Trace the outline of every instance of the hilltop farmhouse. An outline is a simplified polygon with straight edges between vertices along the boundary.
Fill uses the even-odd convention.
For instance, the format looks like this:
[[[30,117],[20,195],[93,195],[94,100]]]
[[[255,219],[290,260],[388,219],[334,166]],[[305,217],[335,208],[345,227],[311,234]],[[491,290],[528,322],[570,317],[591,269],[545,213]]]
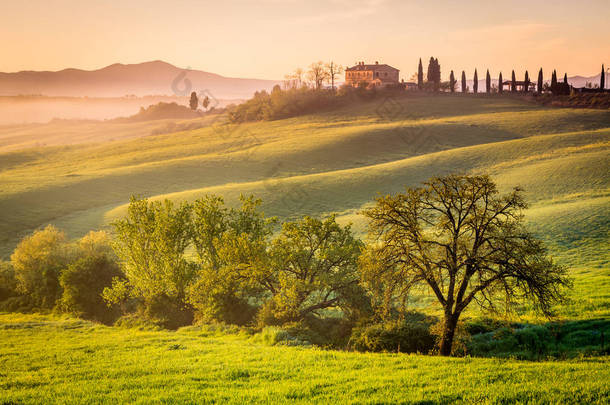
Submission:
[[[386,64],[379,64],[379,62],[375,62],[375,64],[366,64],[363,62],[359,62],[358,64],[345,70],[345,84],[356,87],[361,83],[365,83],[369,86],[380,87],[385,87],[399,84],[399,70]]]

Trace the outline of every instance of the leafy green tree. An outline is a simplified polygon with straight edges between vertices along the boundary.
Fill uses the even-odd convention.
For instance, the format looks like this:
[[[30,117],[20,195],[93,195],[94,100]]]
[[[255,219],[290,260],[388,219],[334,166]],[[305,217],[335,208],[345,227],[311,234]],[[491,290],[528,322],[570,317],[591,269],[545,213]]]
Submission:
[[[113,278],[122,277],[122,273],[117,263],[109,256],[101,254],[93,254],[84,256],[70,265],[61,273],[60,282],[63,291],[59,306],[61,310],[83,318],[96,320],[106,323],[110,323],[115,319],[117,312],[106,305],[102,295],[104,289],[111,286]]]
[[[542,93],[543,89],[543,72],[542,68],[540,68],[538,76],[537,85],[537,91],[539,94]]]
[[[186,291],[194,276],[194,268],[185,258],[185,252],[190,243],[192,228],[190,223],[191,207],[184,203],[177,207],[169,200],[159,202],[131,197],[126,217],[113,223],[116,241],[114,248],[119,258],[127,283],[116,281],[110,289],[103,290],[107,301],[112,302],[130,297],[140,300],[148,310],[155,303],[166,298],[175,305],[176,311],[187,310],[185,306]],[[159,314],[158,320],[163,321],[164,314]],[[127,294],[127,296],[118,294],[119,290]],[[117,291],[111,291],[116,287]]]
[[[453,93],[455,92],[456,82],[454,75],[453,69],[452,71],[451,69],[449,85],[450,89],[450,92]]]
[[[462,71],[461,84],[461,89],[462,93],[466,93],[468,92],[468,88],[467,88],[465,71]]]
[[[476,67],[475,69],[473,81],[473,91],[476,95],[478,92],[478,75]]]
[[[198,104],[199,103],[198,98],[196,92],[193,91],[191,94],[189,104],[191,109],[193,110],[197,110]]]
[[[61,290],[59,282],[59,276],[61,272],[72,260],[72,252],[64,233],[53,226],[49,224],[46,228],[35,232],[31,235],[24,238],[18,245],[11,256],[11,263],[14,269],[18,292],[29,296],[35,306],[48,309],[53,308],[61,294]]]
[[[267,277],[267,256],[266,249],[276,221],[274,218],[266,218],[259,208],[261,201],[250,197],[241,196],[241,205],[240,209],[226,208],[223,198],[216,196],[207,196],[193,203],[193,240],[198,259],[198,267],[197,280],[189,290],[189,301],[197,311],[197,316],[207,321],[219,321],[237,324],[246,324],[252,320],[257,308],[251,304],[252,300],[260,299],[262,292],[273,283]]]
[[[491,91],[491,77],[489,71],[490,70],[487,70],[486,77],[486,93],[490,93]]]
[[[266,304],[267,312],[263,311],[264,316],[270,312],[273,319],[262,319],[262,323],[281,323],[293,321],[299,321],[329,307],[347,307],[355,301],[354,296],[360,293],[358,269],[358,260],[363,244],[352,235],[350,226],[343,227],[336,223],[334,215],[324,220],[307,217],[299,221],[284,223],[281,233],[273,242],[269,252],[270,257],[269,280],[274,280],[268,287],[272,297]]]
[[[499,74],[498,85],[498,93],[503,93],[503,79],[501,71]]]
[[[519,188],[501,197],[494,182],[487,176],[451,176],[431,178],[423,187],[407,189],[405,193],[377,198],[377,205],[364,212],[368,218],[371,237],[378,242],[369,247],[362,260],[362,276],[364,283],[382,305],[382,312],[387,313],[395,301],[405,302],[412,290],[426,291],[430,289],[443,309],[444,317],[440,345],[440,355],[451,354],[455,332],[461,314],[474,301],[486,310],[495,310],[502,306],[507,310],[514,308],[516,303],[525,299],[544,314],[550,316],[554,304],[564,299],[563,287],[571,285],[565,268],[557,265],[547,255],[543,244],[524,228],[522,210],[527,208]]]
[[[423,70],[422,61],[420,57],[418,68],[417,80],[418,88],[421,91],[423,88],[424,83],[423,82]]]

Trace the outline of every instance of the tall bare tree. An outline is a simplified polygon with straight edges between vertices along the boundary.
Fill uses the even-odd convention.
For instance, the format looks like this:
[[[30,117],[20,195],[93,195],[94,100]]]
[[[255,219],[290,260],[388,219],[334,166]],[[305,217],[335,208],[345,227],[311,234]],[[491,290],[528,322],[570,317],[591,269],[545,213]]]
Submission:
[[[470,176],[452,175],[433,178],[422,187],[407,189],[406,193],[377,198],[377,205],[363,212],[369,219],[370,234],[377,243],[371,245],[362,259],[362,278],[387,315],[395,297],[405,302],[411,290],[431,290],[444,310],[443,332],[440,342],[440,355],[450,355],[454,336],[460,315],[473,302],[488,310],[497,310],[501,304],[507,311],[524,298],[532,301],[536,309],[549,316],[553,305],[564,299],[562,287],[571,285],[564,268],[557,265],[547,255],[543,244],[524,228],[522,211],[526,206],[520,189],[516,188],[509,194],[500,197],[495,183],[487,176]]]
[[[319,61],[311,64],[307,73],[308,79],[314,84],[314,88],[318,90],[322,88],[324,82],[328,80],[329,76],[328,72],[323,62]]]
[[[327,73],[329,78],[331,82],[331,87],[333,91],[335,88],[334,81],[335,83],[335,77],[343,73],[343,66],[335,64],[332,60],[331,62],[327,63],[326,66]]]

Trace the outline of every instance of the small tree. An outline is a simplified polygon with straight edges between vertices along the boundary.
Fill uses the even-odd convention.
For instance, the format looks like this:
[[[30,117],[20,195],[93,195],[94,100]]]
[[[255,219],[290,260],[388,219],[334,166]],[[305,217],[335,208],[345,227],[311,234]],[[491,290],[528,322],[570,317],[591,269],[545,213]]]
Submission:
[[[473,91],[476,95],[478,92],[478,75],[476,67],[475,69],[473,81]]]
[[[60,278],[60,284],[63,290],[61,299],[58,306],[61,310],[86,319],[94,319],[108,324],[114,320],[116,312],[107,306],[102,297],[103,290],[111,286],[114,278],[122,278],[122,273],[118,265],[111,257],[101,254],[94,254],[84,256],[62,272]]]
[[[198,106],[198,98],[196,92],[192,91],[189,103],[191,109],[193,110],[197,110]]]
[[[543,72],[542,68],[540,68],[538,76],[537,87],[537,91],[539,94],[542,93],[543,89]]]
[[[486,93],[490,93],[491,91],[491,79],[490,75],[489,70],[487,70],[486,77]]]
[[[511,82],[511,92],[516,92],[516,79],[515,72],[513,69],[512,73]]]
[[[427,76],[427,81],[433,85],[434,91],[438,91],[440,88],[441,74],[439,61],[433,57],[431,57],[429,62]]]
[[[358,260],[363,244],[352,235],[350,226],[342,227],[336,223],[334,215],[324,220],[320,220],[308,217],[298,221],[285,223],[279,236],[274,240],[270,250],[270,280],[275,280],[274,285],[269,287],[273,297],[266,305],[263,315],[268,317],[270,312],[273,319],[261,320],[267,323],[279,323],[301,320],[326,308],[345,305],[351,301],[351,296],[359,291]]]
[[[423,67],[421,58],[420,58],[418,67],[417,80],[418,89],[421,91],[423,88],[424,83],[423,82]]]
[[[42,230],[35,232],[31,235],[24,238],[18,245],[11,256],[11,263],[14,269],[18,292],[30,296],[33,304],[48,309],[53,308],[62,293],[59,281],[60,272],[71,262],[72,254],[64,233],[51,225]]]
[[[548,258],[543,244],[524,228],[522,211],[526,206],[519,188],[504,196],[499,195],[496,186],[488,176],[451,176],[431,178],[423,187],[407,189],[406,193],[378,198],[376,206],[365,211],[365,216],[369,218],[369,232],[375,243],[368,249],[362,260],[363,281],[370,291],[381,299],[384,314],[389,311],[395,299],[405,302],[411,290],[431,290],[444,312],[443,330],[440,342],[440,355],[448,355],[452,352],[453,339],[460,316],[470,303],[475,302],[484,309],[495,311],[500,304],[509,310],[521,299],[529,299],[537,310],[550,317],[552,305],[565,299],[561,288],[570,285],[565,269]]]
[[[551,81],[551,91],[556,91],[557,86],[558,82],[557,81],[557,77],[556,70],[553,70]]]
[[[342,74],[344,68],[340,65],[335,64],[332,60],[331,62],[326,65],[327,73],[328,71],[328,76],[331,82],[331,88],[334,92],[335,88],[335,84],[334,86],[336,76]]]
[[[309,70],[307,74],[310,81],[312,82],[315,89],[318,90],[322,88],[323,84],[329,77],[328,72],[323,62],[319,61],[311,64]]]
[[[450,76],[449,86],[450,88],[450,92],[453,93],[455,92],[456,82],[454,75],[453,69],[452,71],[451,69]]]
[[[194,269],[185,258],[185,252],[190,243],[191,235],[190,215],[191,207],[184,203],[177,207],[169,200],[159,202],[131,197],[126,217],[113,223],[116,239],[114,247],[119,259],[127,281],[123,284],[117,280],[112,287],[104,290],[104,295],[110,303],[120,303],[120,299],[135,298],[142,302],[147,314],[164,323],[175,321],[167,318],[165,313],[155,313],[156,310],[174,310],[178,312],[188,310],[185,306],[186,291],[194,276]],[[129,294],[123,297],[111,290],[116,288]],[[164,307],[156,305],[162,302]]]
[[[466,83],[466,78],[465,71],[462,71],[461,84],[461,89],[462,93],[466,93],[468,90]]]
[[[501,71],[499,74],[498,85],[498,91],[499,93],[503,93],[503,79]]]
[[[206,95],[202,101],[202,105],[205,110],[207,111],[208,107],[210,104],[210,100],[208,96]]]
[[[526,93],[530,90],[529,89],[530,81],[529,76],[527,69],[525,73],[524,85],[523,92]]]
[[[272,218],[266,218],[259,208],[261,201],[250,197],[241,196],[241,209],[226,208],[222,197],[212,195],[196,201],[193,206],[193,239],[199,267],[196,281],[189,290],[189,301],[197,311],[197,316],[207,321],[218,321],[241,325],[251,322],[257,309],[249,303],[253,300],[259,300],[266,288],[273,285],[273,281],[266,278],[267,260],[266,249],[276,221]]]

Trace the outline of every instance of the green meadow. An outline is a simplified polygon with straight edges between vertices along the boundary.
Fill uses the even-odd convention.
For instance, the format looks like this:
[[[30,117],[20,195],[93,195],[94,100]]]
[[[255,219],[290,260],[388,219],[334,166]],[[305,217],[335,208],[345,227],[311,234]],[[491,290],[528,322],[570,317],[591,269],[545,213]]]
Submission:
[[[52,122],[48,124],[0,127],[0,258],[7,259],[22,237],[50,223],[76,238],[93,229],[107,229],[110,223],[124,215],[130,195],[189,202],[208,194],[222,195],[231,204],[236,204],[240,194],[253,194],[262,199],[265,214],[287,219],[336,213],[340,223],[351,223],[358,236],[366,238],[366,224],[359,212],[379,194],[398,193],[435,175],[489,173],[503,192],[518,186],[524,189],[529,205],[525,218],[528,226],[548,245],[550,254],[569,269],[575,283],[568,302],[558,309],[559,321],[608,322],[610,318],[610,110],[548,108],[511,97],[406,95],[362,101],[328,112],[275,121],[240,124],[227,123],[223,115],[209,115],[203,119],[136,122]],[[334,403],[609,403],[610,358],[578,356],[570,360],[522,361],[511,358],[444,358],[421,355],[358,353],[283,344],[268,336],[231,328],[187,327],[174,331],[130,329],[104,326],[72,318],[49,315],[0,314],[0,403],[98,403],[102,402],[183,403],[315,402]],[[519,321],[546,323],[525,308]],[[421,310],[434,301],[422,296],[413,303]],[[474,308],[468,315],[472,319],[480,315]]]
[[[444,403],[607,403],[610,399],[607,383],[610,377],[607,357],[561,361],[533,362],[497,359],[453,358],[402,354],[358,353],[281,345],[271,345],[272,341],[231,330],[221,330],[208,327],[185,327],[175,332],[142,330],[100,326],[86,321],[49,316],[13,314],[0,316],[2,343],[0,347],[0,402],[5,403],[221,403],[404,403],[421,404]]]

